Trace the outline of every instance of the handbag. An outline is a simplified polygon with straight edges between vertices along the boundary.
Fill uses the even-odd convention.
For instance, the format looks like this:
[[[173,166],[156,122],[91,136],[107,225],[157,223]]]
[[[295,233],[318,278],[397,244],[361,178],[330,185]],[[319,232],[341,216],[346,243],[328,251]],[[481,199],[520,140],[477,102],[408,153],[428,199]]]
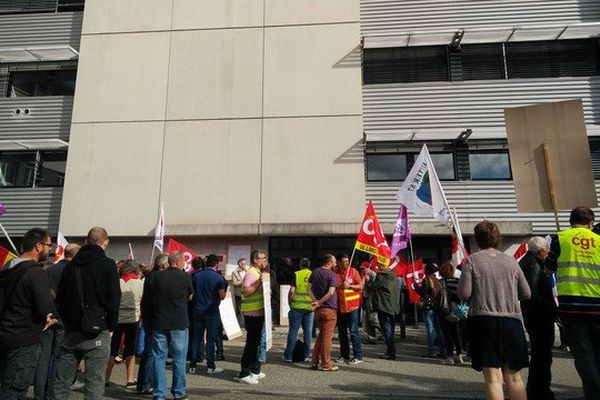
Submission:
[[[103,307],[96,305],[85,305],[82,286],[80,267],[75,267],[75,272],[77,284],[77,288],[80,298],[80,304],[82,309],[81,332],[90,336],[96,336],[106,329],[106,313]]]

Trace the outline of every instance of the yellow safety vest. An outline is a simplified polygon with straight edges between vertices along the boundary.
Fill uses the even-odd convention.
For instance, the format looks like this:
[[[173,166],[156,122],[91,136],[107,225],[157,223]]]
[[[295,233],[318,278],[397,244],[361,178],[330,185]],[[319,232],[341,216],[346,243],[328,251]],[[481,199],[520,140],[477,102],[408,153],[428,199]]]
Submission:
[[[308,293],[308,282],[310,277],[312,273],[309,268],[304,268],[300,270],[295,272],[295,278],[296,286],[294,299],[290,306],[290,307],[294,309],[305,310],[312,311],[311,301],[312,301]]]
[[[242,293],[241,302],[241,312],[246,312],[259,311],[264,309],[263,289],[260,285],[252,295],[247,296]],[[251,267],[247,273],[252,273],[256,275],[256,279],[260,279],[261,273],[255,267]]]
[[[560,254],[557,261],[557,289],[560,302],[560,296],[571,296],[600,298],[600,235],[596,234],[589,229],[585,228],[575,227],[558,233],[560,248]]]

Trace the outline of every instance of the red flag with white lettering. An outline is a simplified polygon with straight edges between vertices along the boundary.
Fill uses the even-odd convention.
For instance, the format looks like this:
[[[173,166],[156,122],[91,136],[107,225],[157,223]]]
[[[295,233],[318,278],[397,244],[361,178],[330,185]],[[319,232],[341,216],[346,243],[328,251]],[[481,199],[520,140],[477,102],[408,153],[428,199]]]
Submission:
[[[384,235],[375,213],[373,205],[371,201],[369,201],[367,208],[355,245],[356,249],[370,254],[375,256],[380,264],[387,266],[389,265],[391,256],[391,250]]]
[[[183,254],[186,265],[185,265],[184,269],[187,273],[192,271],[191,261],[199,255],[193,251],[175,240],[170,238],[167,245],[166,250],[167,253],[171,253],[177,251],[181,252]]]
[[[518,261],[527,253],[528,249],[527,243],[526,241],[522,241],[519,247],[518,247],[513,255],[513,258]]]

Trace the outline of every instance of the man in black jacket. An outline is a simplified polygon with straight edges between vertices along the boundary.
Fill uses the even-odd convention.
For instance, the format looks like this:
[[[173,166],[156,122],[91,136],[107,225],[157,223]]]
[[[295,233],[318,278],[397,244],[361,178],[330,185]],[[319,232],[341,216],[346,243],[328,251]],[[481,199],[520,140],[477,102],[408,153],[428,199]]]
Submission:
[[[79,361],[83,359],[85,363],[85,400],[103,399],[105,384],[105,373],[110,351],[110,334],[116,326],[121,295],[118,272],[115,262],[104,254],[109,241],[105,228],[95,227],[89,231],[86,242],[73,259],[65,268],[58,286],[56,299],[59,313],[65,326],[65,336],[57,361],[55,381],[55,398],[61,400],[69,398],[71,385],[74,379]],[[82,331],[83,305],[95,309],[104,314],[104,321],[99,334],[87,334]]]
[[[47,258],[52,245],[49,233],[43,229],[33,228],[24,235],[22,242],[22,249],[23,253],[10,267],[0,271],[0,400],[25,399],[27,388],[32,384],[40,350],[40,342],[43,331],[56,322],[51,316],[55,308],[50,294],[50,288],[47,275],[39,263]]]
[[[550,276],[544,271],[544,261],[548,255],[549,246],[544,238],[537,236],[530,239],[528,243],[528,252],[519,262],[531,290],[531,299],[520,302],[525,326],[529,336],[531,345],[529,375],[527,385],[527,395],[530,400],[551,400],[555,398],[550,388],[551,378],[552,350],[554,339],[554,322],[556,317],[557,307],[553,296]]]

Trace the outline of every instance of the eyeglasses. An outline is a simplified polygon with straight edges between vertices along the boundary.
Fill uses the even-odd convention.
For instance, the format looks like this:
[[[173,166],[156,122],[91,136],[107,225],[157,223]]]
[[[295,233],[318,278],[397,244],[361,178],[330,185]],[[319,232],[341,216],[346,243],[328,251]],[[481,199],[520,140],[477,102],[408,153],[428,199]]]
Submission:
[[[40,242],[40,244],[47,246],[51,248],[53,245],[54,244],[50,243]]]

